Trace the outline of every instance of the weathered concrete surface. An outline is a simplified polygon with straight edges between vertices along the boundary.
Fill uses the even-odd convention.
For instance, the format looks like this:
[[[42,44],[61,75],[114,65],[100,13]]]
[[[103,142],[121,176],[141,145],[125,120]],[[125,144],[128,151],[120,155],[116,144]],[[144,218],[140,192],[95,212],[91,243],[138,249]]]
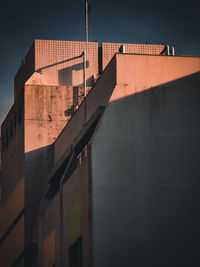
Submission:
[[[123,45],[125,48],[125,53],[145,54],[158,55],[162,52],[165,47],[164,45],[145,44],[138,44],[120,43],[102,43],[102,69],[104,70],[114,55],[115,53],[119,53],[120,47]]]
[[[24,148],[23,144],[24,134],[23,119],[24,115],[23,108],[23,92],[17,98],[1,127],[2,145],[1,158],[2,162],[1,177],[1,186],[2,190],[1,199],[1,208],[0,231],[0,264],[3,266],[10,266],[24,250],[24,246],[23,239],[24,241],[23,219],[22,215],[24,206],[24,180],[23,176],[24,170]],[[7,231],[18,217],[18,222],[13,227],[12,229],[8,234]]]
[[[98,73],[98,43],[37,40],[34,42],[15,77],[14,86],[14,96],[15,102],[2,126],[2,136],[10,135],[10,125],[13,120],[16,112],[21,114],[20,122],[16,129],[12,129],[12,138],[8,137],[9,145],[6,145],[6,151],[2,154],[2,188],[3,222],[0,231],[3,236],[16,218],[24,210],[24,183],[23,176],[25,179],[25,185],[26,217],[25,215],[26,240],[25,244],[28,245],[31,239],[32,225],[36,211],[48,179],[47,175],[52,163],[52,150],[51,145],[60,133],[70,118],[70,111],[74,103],[73,86],[83,86],[83,65],[82,58],[77,58],[85,49],[87,58],[86,67],[86,72],[87,86],[91,88]],[[13,255],[7,255],[13,262],[16,260]],[[23,229],[21,234],[25,235]]]
[[[63,60],[78,56],[85,48],[90,57],[87,63],[87,86],[92,85],[98,70],[98,44],[38,40],[31,49],[15,79],[15,103],[17,112],[21,109],[22,117],[15,136],[10,139],[6,152],[3,156],[2,181],[4,210],[11,206],[4,228],[7,229],[24,206],[23,189],[23,176],[25,180],[25,210],[25,249],[30,243],[32,237],[33,242],[39,242],[39,260],[40,266],[51,264],[55,258],[57,266],[68,265],[68,256],[65,248],[69,248],[73,238],[67,235],[73,221],[74,207],[78,206],[78,213],[82,208],[83,216],[83,234],[84,266],[89,266],[90,252],[89,199],[87,181],[89,166],[84,169],[77,169],[75,173],[79,178],[71,177],[63,187],[64,193],[63,220],[57,222],[53,215],[59,213],[60,199],[56,197],[49,206],[49,210],[38,223],[37,209],[48,181],[48,173],[54,164],[57,164],[83,129],[88,121],[94,113],[98,106],[108,106],[94,143],[98,138],[97,147],[93,146],[96,165],[94,175],[94,242],[94,261],[99,261],[103,266],[115,264],[106,260],[104,252],[110,255],[123,255],[117,263],[133,254],[132,250],[128,252],[134,245],[138,256],[132,261],[146,265],[142,255],[144,251],[150,263],[148,249],[152,256],[159,246],[157,241],[166,242],[166,250],[171,253],[173,246],[170,242],[171,235],[176,236],[179,232],[181,237],[185,230],[190,228],[191,224],[183,215],[182,202],[186,207],[186,213],[198,221],[195,211],[194,198],[199,201],[197,193],[191,194],[188,187],[196,192],[198,179],[194,178],[199,169],[192,153],[197,146],[198,126],[198,120],[196,116],[199,96],[195,88],[199,75],[188,76],[199,71],[199,58],[193,58],[127,55],[119,55],[115,56],[77,111],[66,128],[68,109],[72,106],[74,86],[82,87],[82,65],[78,58],[72,63]],[[24,227],[17,228],[17,223],[0,246],[6,248],[16,243],[16,230],[23,241]],[[24,246],[22,242],[15,254],[7,249],[8,267],[23,251]],[[138,235],[134,244],[131,238],[127,239],[123,234],[130,233],[133,223]],[[171,218],[182,217],[186,222],[178,232],[179,221],[173,226]],[[43,261],[44,251],[53,255],[49,263]],[[5,120],[5,131],[10,125],[10,121],[13,117],[14,113]],[[183,115],[188,104],[194,102],[194,106],[188,105],[188,117]],[[180,208],[179,216],[169,205]],[[102,219],[106,212],[107,219],[112,214],[111,222]],[[134,215],[124,210],[128,204]],[[189,239],[184,237],[188,244],[181,250],[186,251],[185,247],[190,246]],[[196,224],[188,236],[192,236],[196,228],[198,234]],[[191,201],[184,203],[186,193]],[[158,229],[151,226],[160,221]],[[32,261],[38,266],[37,256]],[[120,212],[125,219],[121,224]],[[166,240],[166,232],[170,232],[170,237]],[[162,211],[160,202],[168,214]],[[157,218],[155,214],[162,214],[162,218]],[[120,243],[119,254],[117,250],[117,243]],[[186,132],[185,124],[191,130]],[[103,196],[107,206],[101,201]],[[114,245],[116,249],[108,251]],[[102,259],[97,252],[102,252]],[[123,235],[116,236],[117,231]],[[128,152],[124,153],[124,145]],[[180,253],[180,245],[176,249]],[[51,254],[55,247],[55,255]],[[151,210],[151,216],[146,210]],[[109,241],[104,242],[109,235]],[[190,91],[186,88],[189,83]],[[167,186],[171,181],[172,187]],[[131,244],[127,249],[126,243]],[[16,205],[9,204],[16,201]],[[167,223],[163,224],[163,217]],[[119,205],[116,210],[116,201]],[[65,229],[64,224],[70,227]],[[134,218],[137,214],[138,221]],[[188,176],[192,177],[188,182]]]
[[[200,233],[199,229],[200,217],[199,207],[200,201],[200,174],[199,155],[200,145],[199,138],[200,132],[199,105],[200,93],[199,89],[200,81],[200,58],[179,58],[173,57],[117,55],[117,84],[91,144],[92,162],[92,197],[93,267],[132,266],[199,266],[199,241]]]
[[[98,74],[98,42],[87,42],[67,41],[45,40],[35,40],[28,53],[23,61],[21,66],[15,77],[14,90],[15,100],[18,95],[24,86],[25,82],[36,72],[42,76],[43,76],[43,82],[44,80],[46,85],[52,85],[81,86],[83,85],[83,57],[79,57],[84,50],[86,53],[86,74],[87,86],[93,86],[94,80]]]
[[[2,153],[1,151],[2,163],[2,205],[6,202],[11,193],[14,189],[23,176],[24,166],[24,156],[23,158],[24,148],[23,144],[24,136],[24,127],[22,122],[24,117],[23,100],[23,92],[16,100],[12,107],[1,126],[2,146]]]
[[[73,119],[69,123],[64,129],[62,133],[57,139],[54,144],[54,164],[56,164],[65,152],[70,146],[75,138],[76,138],[83,128],[85,123],[89,120],[99,106],[105,106],[108,102],[116,83],[116,71],[115,66],[116,62],[115,57],[107,67],[104,72],[90,92],[88,94],[84,101],[79,107],[79,108],[73,116]]]
[[[27,226],[26,237],[26,244],[30,243],[31,233],[31,226],[48,181],[48,173],[52,167],[53,162],[51,145],[60,133],[70,118],[70,115],[66,116],[64,111],[72,107],[73,103],[73,88],[66,86],[53,86],[30,84],[27,83],[25,87],[25,141],[24,139],[25,147],[25,191],[26,213],[25,221]]]
[[[83,244],[83,267],[87,267],[90,266],[91,253],[90,240],[91,242],[90,211],[91,192],[90,189],[90,159],[88,156],[74,172],[67,182],[63,185],[62,189],[57,193],[39,219],[39,234],[38,238],[39,244],[38,257],[40,262],[34,266],[44,267],[46,261],[52,261],[52,253],[55,257],[56,266],[69,266],[69,249],[73,242],[81,235]],[[74,211],[77,205],[78,202],[79,207],[78,211],[81,214],[74,213],[75,217],[72,218]],[[51,241],[47,245],[47,240],[51,237]],[[53,242],[52,233],[54,233],[55,239]],[[69,233],[70,228],[73,227],[73,231]],[[53,243],[55,245],[53,251],[52,249]],[[48,258],[49,259],[45,259],[45,254]],[[48,256],[51,252],[51,257]],[[79,229],[76,229],[77,225]]]
[[[24,217],[23,215],[15,226],[11,231],[5,240],[0,245],[0,254],[1,266],[8,267],[12,265],[14,261],[18,258],[18,256],[22,254],[24,250]]]

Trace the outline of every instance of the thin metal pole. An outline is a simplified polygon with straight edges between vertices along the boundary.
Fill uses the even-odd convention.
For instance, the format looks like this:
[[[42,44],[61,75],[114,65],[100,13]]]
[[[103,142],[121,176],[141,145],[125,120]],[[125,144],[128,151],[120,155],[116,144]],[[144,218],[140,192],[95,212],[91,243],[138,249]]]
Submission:
[[[167,55],[170,55],[170,49],[168,44],[167,47]]]
[[[82,53],[83,57],[83,75],[84,89],[84,97],[86,97],[86,51],[83,51],[83,55]]]
[[[87,43],[88,41],[88,1],[86,0],[85,3],[85,34],[86,36],[85,35],[86,41]]]
[[[171,49],[173,57],[175,54],[175,48],[173,47]]]

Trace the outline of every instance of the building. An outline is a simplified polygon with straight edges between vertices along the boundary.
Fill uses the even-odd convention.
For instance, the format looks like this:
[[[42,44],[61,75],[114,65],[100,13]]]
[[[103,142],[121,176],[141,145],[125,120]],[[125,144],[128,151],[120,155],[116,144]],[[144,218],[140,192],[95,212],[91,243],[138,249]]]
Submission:
[[[102,267],[123,266],[199,266],[199,222],[200,184],[199,180],[200,168],[198,151],[200,147],[199,134],[199,112],[200,58],[170,55],[168,47],[162,45],[122,44],[103,43],[100,48],[97,42],[79,42],[36,40],[29,51],[15,77],[14,88],[14,103],[1,127],[2,145],[1,190],[0,259],[1,266],[37,266],[41,267],[64,266]],[[86,51],[86,73],[83,68],[83,51]],[[85,72],[87,97],[83,97]]]

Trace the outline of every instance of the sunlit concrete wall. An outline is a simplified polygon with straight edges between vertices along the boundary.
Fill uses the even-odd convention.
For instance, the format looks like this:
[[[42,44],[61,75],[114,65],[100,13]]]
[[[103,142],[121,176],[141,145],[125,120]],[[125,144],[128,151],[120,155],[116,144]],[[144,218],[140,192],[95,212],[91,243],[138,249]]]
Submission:
[[[116,52],[117,53],[121,52],[120,49],[122,45],[125,47],[125,53],[145,54],[150,54],[159,55],[163,50],[165,46],[163,45],[144,44],[138,44],[120,43],[102,43],[102,70],[104,70],[107,65],[110,61]]]
[[[200,58],[123,55],[117,55],[117,84],[91,144],[92,166],[92,203],[93,267],[136,266],[199,266],[199,241],[200,233],[199,229],[200,219],[199,205],[200,201],[200,170],[199,159],[200,143],[199,139],[200,131],[199,107],[200,91]]]
[[[27,228],[26,235],[26,245],[30,242],[31,234],[31,226],[41,200],[48,181],[48,175],[53,163],[52,144],[60,133],[70,118],[70,115],[66,115],[65,111],[71,108],[73,101],[73,88],[68,86],[55,86],[31,84],[31,79],[25,84],[25,138],[24,142],[25,146],[25,189],[26,215],[25,220]]]
[[[15,102],[2,126],[2,134],[4,144],[8,143],[2,154],[2,170],[1,174],[2,198],[2,210],[3,214],[2,218],[3,222],[0,228],[1,236],[4,236],[8,228],[12,226],[17,216],[23,212],[24,206],[24,193],[25,195],[26,208],[25,225],[26,230],[25,239],[25,247],[30,246],[32,231],[37,231],[37,224],[34,219],[48,179],[48,173],[52,165],[53,156],[51,144],[53,143],[69,120],[74,106],[74,92],[75,86],[83,87],[83,58],[79,57],[84,49],[86,52],[86,68],[87,90],[91,88],[98,73],[98,43],[35,40],[31,47],[15,77],[14,86],[14,96]],[[18,114],[21,114],[20,122],[15,128],[14,123],[16,113],[18,118]],[[33,223],[36,230],[32,229]],[[10,259],[15,260],[13,255]],[[24,235],[24,230],[20,233]],[[23,187],[21,184],[23,178]]]
[[[86,74],[87,86],[91,86],[93,85],[98,73],[98,42],[89,42],[67,41],[43,40],[35,40],[27,55],[23,61],[21,66],[15,77],[15,99],[18,94],[23,88],[24,84],[31,76],[35,72],[41,76],[46,85],[56,85],[79,86],[83,86],[83,57],[79,57],[84,50],[86,53]]]
[[[84,127],[84,125],[91,117],[99,106],[103,106],[107,105],[109,99],[115,86],[116,82],[116,73],[115,66],[116,62],[115,57],[108,65],[103,74],[99,79],[87,96],[84,101],[79,107],[77,111],[73,116],[73,118],[63,130],[62,134],[57,138],[54,144],[54,164],[57,164],[65,152],[67,148],[69,148],[78,135]]]
[[[35,40],[35,67],[36,71],[41,71],[42,75],[44,75],[46,80],[46,84],[56,85],[60,85],[77,86],[83,85],[83,57],[77,58],[76,57],[81,55],[84,50],[86,53],[86,77],[88,86],[92,86],[94,82],[94,79],[98,73],[98,42],[88,42],[66,41],[61,41]]]

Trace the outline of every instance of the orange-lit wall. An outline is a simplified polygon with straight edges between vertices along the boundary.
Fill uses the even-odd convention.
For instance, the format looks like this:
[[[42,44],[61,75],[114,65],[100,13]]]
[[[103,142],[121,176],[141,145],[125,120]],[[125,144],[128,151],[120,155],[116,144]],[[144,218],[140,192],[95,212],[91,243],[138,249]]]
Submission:
[[[102,43],[102,70],[104,70],[107,65],[110,61],[114,55],[115,53],[119,53],[119,52],[121,45],[124,45],[125,49],[125,53],[145,54],[151,54],[158,55],[163,51],[164,47],[164,45],[160,45],[142,44],[137,44],[119,43]]]
[[[25,133],[25,138],[24,142],[25,146],[25,187],[26,215],[27,229],[26,233],[27,240],[25,244],[30,242],[31,233],[32,229],[28,228],[32,225],[34,217],[41,199],[48,180],[48,173],[52,167],[52,147],[51,145],[56,139],[70,118],[70,115],[66,115],[66,111],[72,107],[73,103],[73,86],[54,86],[30,84],[26,83],[25,88]]]
[[[92,87],[98,75],[98,43],[36,40],[24,60],[15,78],[15,102],[2,126],[2,133],[9,129],[15,113],[21,109],[22,116],[21,121],[13,131],[13,136],[9,138],[9,143],[2,155],[1,183],[2,187],[2,218],[3,222],[0,231],[2,237],[24,207],[24,186],[25,188],[25,206],[26,210],[25,221],[26,228],[25,247],[31,243],[32,226],[35,222],[37,230],[44,231],[44,235],[40,232],[39,238],[42,245],[49,232],[58,226],[51,215],[59,212],[59,198],[53,199],[51,212],[43,216],[40,223],[37,222],[36,216],[41,199],[48,183],[49,173],[53,166],[59,163],[64,154],[68,150],[99,106],[106,106],[110,103],[150,89],[154,97],[157,91],[151,88],[185,77],[200,70],[199,58],[186,57],[118,54],[109,62],[115,53],[119,51],[121,44],[102,43],[102,66],[104,71],[71,120],[70,110],[74,104],[74,87],[83,85],[83,71],[82,58],[73,58],[79,56],[85,49],[87,62],[86,76],[88,89]],[[75,200],[84,197],[83,203],[87,203],[87,180],[84,188],[81,178],[88,177],[88,165],[80,173],[81,167],[75,172],[71,180],[64,185],[64,200],[69,206],[64,207],[64,219],[67,226],[67,216]],[[159,54],[165,46],[149,45],[125,44],[126,53]],[[7,237],[0,245],[0,254],[7,248],[10,238],[16,230],[23,240],[24,230],[21,223],[19,229],[15,226]],[[83,227],[85,227],[84,240],[86,249],[85,256],[88,252],[88,207],[84,206],[85,217]],[[55,257],[59,257],[60,240],[58,234],[59,230],[55,230]],[[24,249],[20,248],[10,258],[13,262]],[[67,229],[64,229],[64,245],[68,246],[67,235]],[[67,264],[67,253],[63,253],[63,261]],[[53,224],[52,229],[46,228],[48,221]],[[87,266],[88,255],[85,260],[85,266]],[[81,188],[86,195],[82,196]],[[40,253],[43,251],[40,246]]]
[[[44,84],[48,85],[52,85],[83,86],[83,57],[75,58],[81,55],[84,50],[86,53],[86,74],[87,86],[92,86],[96,77],[98,73],[98,42],[80,42],[66,41],[44,40],[35,40],[23,63],[15,77],[15,99],[20,91],[23,90],[24,83],[29,79],[34,72],[38,73],[42,78],[44,80]]]

